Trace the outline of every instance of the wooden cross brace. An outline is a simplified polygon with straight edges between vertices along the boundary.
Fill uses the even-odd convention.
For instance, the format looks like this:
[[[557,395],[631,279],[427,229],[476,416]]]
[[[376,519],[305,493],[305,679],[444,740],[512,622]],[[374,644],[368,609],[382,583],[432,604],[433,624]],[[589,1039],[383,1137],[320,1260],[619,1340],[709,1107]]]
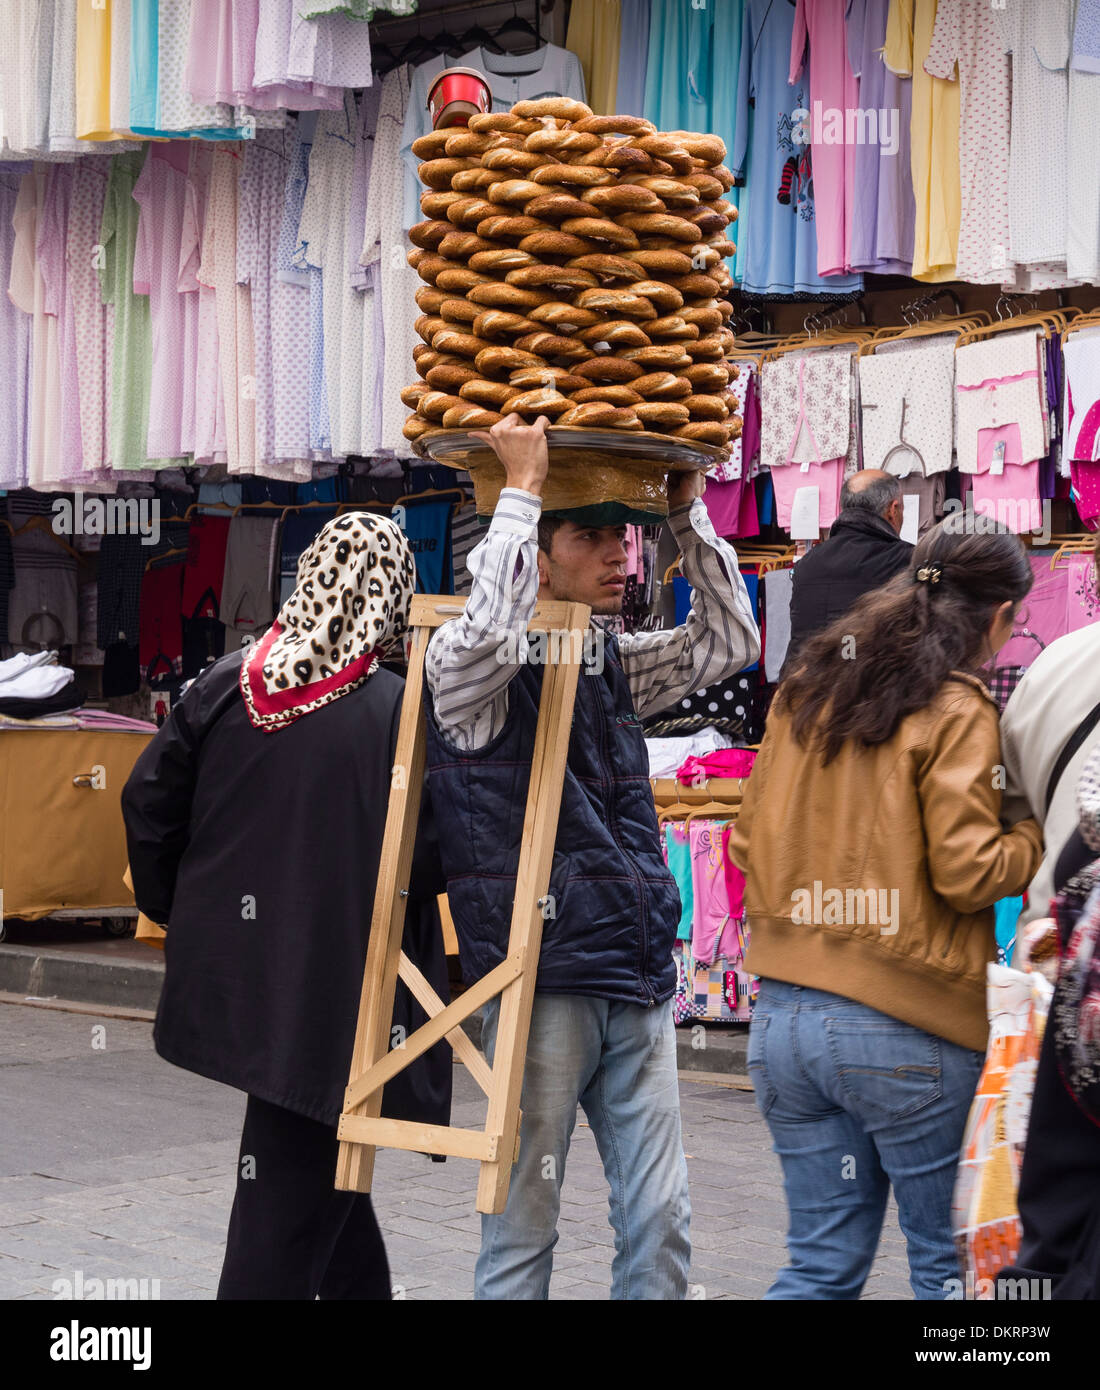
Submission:
[[[521,1092],[543,921],[542,905],[548,893],[578,676],[590,611],[584,604],[548,601],[538,603],[528,631],[562,634],[560,641],[548,641],[506,959],[447,1006],[400,948],[427,748],[423,696],[425,653],[435,629],[463,613],[463,601],[449,596],[415,596],[410,613],[411,647],[350,1076],[338,1130],[337,1189],[369,1192],[378,1146],[480,1160],[476,1210],[489,1214],[505,1209],[512,1166],[518,1156]],[[489,1099],[484,1131],[381,1118],[383,1085],[444,1038]],[[430,1018],[397,1047],[389,1049],[396,979],[401,978]],[[492,1068],[461,1027],[463,1020],[498,994],[501,1002]]]

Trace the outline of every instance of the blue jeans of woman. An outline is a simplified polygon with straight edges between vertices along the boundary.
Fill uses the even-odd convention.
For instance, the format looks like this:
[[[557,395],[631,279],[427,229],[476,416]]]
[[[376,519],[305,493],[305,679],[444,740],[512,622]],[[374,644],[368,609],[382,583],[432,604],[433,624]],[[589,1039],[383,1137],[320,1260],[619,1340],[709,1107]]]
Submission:
[[[858,1299],[874,1260],[891,1185],[907,1245],[911,1285],[916,1299],[943,1299],[960,1272],[952,1239],[950,1207],[965,1124],[984,1056],[838,995],[764,979],[750,1030],[748,1065],[758,1103],[782,1164],[789,1213],[788,1260],[765,1297],[772,1299]]]

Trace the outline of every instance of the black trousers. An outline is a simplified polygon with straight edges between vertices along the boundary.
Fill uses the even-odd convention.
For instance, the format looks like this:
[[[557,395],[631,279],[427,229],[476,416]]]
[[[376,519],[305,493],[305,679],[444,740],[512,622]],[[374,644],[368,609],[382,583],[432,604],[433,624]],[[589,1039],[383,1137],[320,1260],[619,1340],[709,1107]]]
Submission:
[[[236,1190],[217,1298],[221,1300],[390,1300],[390,1273],[383,1239],[368,1194],[337,1191],[334,1186],[338,1147],[335,1129],[249,1095],[243,1127]]]

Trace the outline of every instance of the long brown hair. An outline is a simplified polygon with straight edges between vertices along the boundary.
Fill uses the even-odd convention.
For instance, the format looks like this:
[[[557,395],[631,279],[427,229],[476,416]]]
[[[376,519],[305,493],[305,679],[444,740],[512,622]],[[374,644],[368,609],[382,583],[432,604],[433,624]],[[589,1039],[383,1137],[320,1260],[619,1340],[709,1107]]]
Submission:
[[[851,739],[867,747],[887,741],[907,715],[927,706],[952,670],[977,671],[983,663],[982,643],[997,607],[1007,601],[1020,602],[1031,588],[1033,577],[1026,550],[1017,536],[990,520],[988,531],[962,533],[947,520],[929,531],[918,543],[908,569],[880,590],[864,596],[850,612],[804,644],[792,671],[782,682],[776,696],[776,707],[790,714],[794,737],[805,747],[817,741],[825,764],[835,758],[843,743]]]

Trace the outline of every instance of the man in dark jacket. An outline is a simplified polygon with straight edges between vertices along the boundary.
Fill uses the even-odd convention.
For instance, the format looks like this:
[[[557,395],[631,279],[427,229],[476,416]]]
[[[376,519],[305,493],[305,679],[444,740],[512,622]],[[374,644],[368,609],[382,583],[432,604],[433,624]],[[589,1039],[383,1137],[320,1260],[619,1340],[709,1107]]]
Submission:
[[[616,1251],[612,1266],[613,1299],[683,1299],[687,1290],[689,1200],[681,1134],[671,997],[677,980],[672,951],[681,908],[676,886],[663,861],[640,717],[751,664],[760,653],[759,637],[734,550],[715,534],[701,499],[701,475],[691,474],[669,483],[669,519],[692,590],[692,610],[684,624],[671,630],[608,636],[579,677],[522,1086],[520,1150],[504,1213],[484,1217],[474,1293],[485,1300],[547,1298],[566,1157],[580,1104],[593,1130],[610,1186]],[[538,598],[580,602],[604,616],[620,612],[626,568],[625,527],[542,515],[542,492],[548,469],[545,417],[529,427],[513,414],[484,434],[504,465],[506,481],[486,537],[467,557],[473,585],[462,616],[440,628],[427,648],[428,757],[435,814],[453,833],[439,837],[464,974],[475,980],[502,961],[507,948],[542,674],[525,632]],[[491,1056],[500,1012],[496,999],[485,1008],[483,1038]]]
[[[841,495],[841,511],[825,542],[815,547],[794,566],[792,581],[791,632],[786,661],[788,665],[806,640],[849,611],[861,596],[882,587],[907,566],[914,547],[900,539],[903,511],[900,480],[881,470],[862,470],[845,482]]]

